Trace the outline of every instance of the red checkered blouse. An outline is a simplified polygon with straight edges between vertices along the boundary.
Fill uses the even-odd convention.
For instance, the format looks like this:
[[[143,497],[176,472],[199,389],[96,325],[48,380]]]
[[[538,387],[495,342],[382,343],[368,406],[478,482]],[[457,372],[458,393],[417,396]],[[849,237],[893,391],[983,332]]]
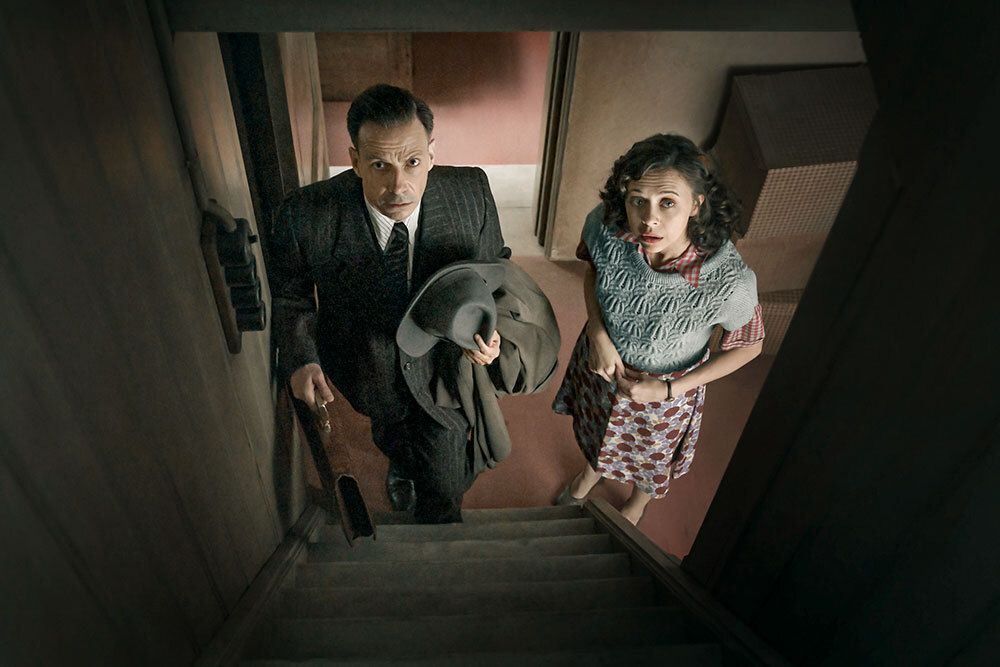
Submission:
[[[678,272],[693,287],[698,288],[701,268],[708,255],[701,252],[692,244],[678,257],[655,266],[650,263],[643,247],[639,244],[637,235],[620,230],[615,233],[616,237],[636,244],[639,251],[652,269],[661,272]],[[760,304],[758,303],[750,320],[738,330],[724,332],[720,345],[720,350],[728,350],[741,347],[749,347],[761,342],[765,337]],[[589,251],[582,239],[576,251],[577,258],[593,264]]]

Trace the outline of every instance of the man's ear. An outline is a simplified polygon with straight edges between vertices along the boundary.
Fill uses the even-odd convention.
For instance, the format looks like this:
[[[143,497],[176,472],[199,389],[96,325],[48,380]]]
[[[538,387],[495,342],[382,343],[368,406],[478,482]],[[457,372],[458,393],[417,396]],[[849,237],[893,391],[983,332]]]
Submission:
[[[351,161],[351,165],[355,174],[361,177],[358,169],[359,163],[359,154],[357,150],[354,146],[349,146],[349,153]]]
[[[429,164],[429,168],[433,167],[434,163],[435,151],[435,138],[430,138],[428,145]]]

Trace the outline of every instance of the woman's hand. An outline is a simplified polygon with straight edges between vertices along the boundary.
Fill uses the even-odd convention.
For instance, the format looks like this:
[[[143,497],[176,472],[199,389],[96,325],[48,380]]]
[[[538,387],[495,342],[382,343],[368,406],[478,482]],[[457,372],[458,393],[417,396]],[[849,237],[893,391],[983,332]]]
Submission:
[[[612,342],[604,326],[600,309],[596,299],[595,285],[596,281],[596,273],[591,263],[584,277],[584,297],[588,315],[587,332],[589,343],[589,356],[587,366],[591,373],[595,373],[609,383],[614,382],[616,373],[625,369],[619,353]]]
[[[616,375],[617,393],[626,398],[641,403],[662,402],[667,400],[667,382],[628,369],[624,370]]]
[[[588,369],[609,382],[614,382],[617,374],[624,371],[624,365],[618,352],[605,331],[594,333],[588,333],[590,346],[588,364]]]

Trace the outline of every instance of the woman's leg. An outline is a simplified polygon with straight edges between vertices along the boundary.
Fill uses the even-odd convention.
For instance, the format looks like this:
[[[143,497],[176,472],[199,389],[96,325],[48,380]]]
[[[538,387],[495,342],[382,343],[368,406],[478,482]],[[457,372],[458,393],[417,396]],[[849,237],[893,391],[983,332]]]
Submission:
[[[587,495],[602,478],[600,474],[596,471],[587,463],[584,467],[570,483],[570,490],[571,494],[574,498],[581,499]]]
[[[637,525],[643,514],[646,506],[652,497],[634,485],[632,493],[621,509],[622,515],[634,525]]]

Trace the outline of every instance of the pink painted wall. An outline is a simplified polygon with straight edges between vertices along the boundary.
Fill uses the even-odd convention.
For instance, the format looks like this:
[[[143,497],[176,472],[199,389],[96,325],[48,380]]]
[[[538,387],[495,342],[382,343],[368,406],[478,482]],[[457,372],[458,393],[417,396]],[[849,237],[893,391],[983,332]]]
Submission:
[[[455,165],[484,164],[531,164],[537,162],[542,122],[550,32],[507,32],[503,33],[416,33],[412,34],[413,92],[428,103],[435,113],[436,163]],[[349,165],[348,149],[350,142],[346,129],[347,102],[325,102],[324,108],[331,165]]]

